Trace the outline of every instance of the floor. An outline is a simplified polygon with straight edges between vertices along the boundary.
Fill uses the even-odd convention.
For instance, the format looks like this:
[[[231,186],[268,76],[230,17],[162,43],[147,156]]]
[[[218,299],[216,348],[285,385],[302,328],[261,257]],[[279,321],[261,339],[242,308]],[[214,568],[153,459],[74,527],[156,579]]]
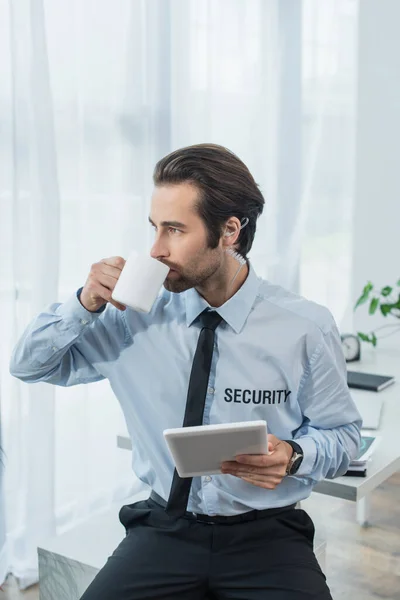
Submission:
[[[317,529],[324,528],[327,540],[326,575],[334,600],[372,600],[381,599],[400,600],[400,472],[381,486],[373,493],[371,506],[372,523],[370,527],[362,528],[355,522],[356,508],[354,503],[317,494],[313,494],[302,506],[314,517]],[[19,593],[14,582],[9,582],[0,593],[0,600],[39,600],[38,587]]]
[[[317,527],[324,527],[327,541],[326,574],[331,591],[334,600],[372,600],[381,599],[400,600],[400,471],[372,493],[371,508],[371,526],[363,528],[357,524],[355,503],[316,494],[304,503],[304,507],[313,517]]]
[[[5,585],[3,585],[3,590],[0,590],[0,599],[3,600],[39,600],[39,590],[38,586],[33,586],[27,590],[23,592],[19,592],[15,581],[10,579],[9,579]]]

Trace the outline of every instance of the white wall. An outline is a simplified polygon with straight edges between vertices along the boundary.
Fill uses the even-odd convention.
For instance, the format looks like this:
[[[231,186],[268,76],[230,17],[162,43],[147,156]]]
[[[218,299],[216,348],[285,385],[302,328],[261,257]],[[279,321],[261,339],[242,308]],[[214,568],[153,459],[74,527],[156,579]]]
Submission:
[[[394,283],[400,278],[400,252],[399,248],[400,228],[400,37],[399,33],[400,13],[400,0],[361,0],[360,7],[358,61],[359,65],[358,97],[357,101],[356,168],[354,254],[354,273],[352,299],[356,298],[367,280],[381,286]],[[374,324],[383,324],[393,322],[381,317],[376,320],[367,316],[367,311],[358,309],[355,315],[355,327],[362,330]],[[400,348],[400,333],[388,339]]]

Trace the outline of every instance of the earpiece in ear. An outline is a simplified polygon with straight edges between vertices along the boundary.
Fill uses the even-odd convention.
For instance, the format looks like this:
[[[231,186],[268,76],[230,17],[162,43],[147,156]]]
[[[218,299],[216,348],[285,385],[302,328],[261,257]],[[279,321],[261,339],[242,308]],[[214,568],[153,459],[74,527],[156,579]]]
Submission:
[[[249,219],[250,218],[246,217],[242,219],[240,229],[241,230],[248,225],[249,221]],[[224,237],[229,237],[233,235],[234,235],[235,232],[225,232],[224,235]]]

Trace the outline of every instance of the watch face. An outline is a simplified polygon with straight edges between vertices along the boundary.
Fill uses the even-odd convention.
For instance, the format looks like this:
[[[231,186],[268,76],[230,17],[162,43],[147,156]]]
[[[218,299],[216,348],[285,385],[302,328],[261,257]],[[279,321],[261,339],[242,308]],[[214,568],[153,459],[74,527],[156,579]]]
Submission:
[[[341,335],[342,347],[345,359],[348,362],[355,361],[360,359],[360,340],[356,335],[348,334]]]

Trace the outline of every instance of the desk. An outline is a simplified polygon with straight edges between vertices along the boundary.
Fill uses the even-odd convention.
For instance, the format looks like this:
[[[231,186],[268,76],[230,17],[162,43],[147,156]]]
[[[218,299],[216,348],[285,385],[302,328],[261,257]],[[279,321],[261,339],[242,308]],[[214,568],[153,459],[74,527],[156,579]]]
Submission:
[[[124,538],[125,531],[118,518],[121,505],[118,501],[106,511],[94,515],[65,532],[41,541],[38,547],[38,556],[40,595],[40,600],[79,600],[85,591],[116,548]],[[125,502],[127,504],[148,498],[148,491],[139,489],[131,498],[127,498]],[[323,548],[320,542],[317,548],[322,554],[322,560],[324,560]]]
[[[381,436],[381,441],[368,464],[367,477],[363,478],[345,476],[330,480],[326,479],[316,485],[313,491],[320,493],[357,502],[357,520],[361,525],[366,526],[369,520],[369,507],[370,493],[392,475],[400,469],[400,445],[399,441],[400,419],[400,352],[388,349],[379,348],[375,350],[369,349],[364,350],[361,362],[349,363],[348,370],[362,371],[386,375],[392,375],[396,376],[396,382],[392,385],[378,393],[352,389],[351,392],[354,397],[361,396],[369,399],[372,403],[377,395],[383,399],[383,405],[379,430],[364,432]]]
[[[381,436],[381,441],[368,465],[367,478],[341,476],[333,480],[324,480],[315,486],[314,492],[357,502],[357,521],[365,527],[369,521],[369,505],[370,493],[392,475],[400,469],[400,444],[399,440],[400,422],[400,352],[384,348],[374,349],[365,348],[360,362],[349,363],[348,368],[357,371],[362,371],[386,375],[392,375],[396,376],[396,382],[392,385],[378,393],[359,390],[350,390],[354,396],[359,395],[369,398],[372,403],[377,394],[383,399],[383,405],[379,429],[368,433]],[[117,435],[117,446],[124,449],[131,449],[131,439],[126,435]]]

